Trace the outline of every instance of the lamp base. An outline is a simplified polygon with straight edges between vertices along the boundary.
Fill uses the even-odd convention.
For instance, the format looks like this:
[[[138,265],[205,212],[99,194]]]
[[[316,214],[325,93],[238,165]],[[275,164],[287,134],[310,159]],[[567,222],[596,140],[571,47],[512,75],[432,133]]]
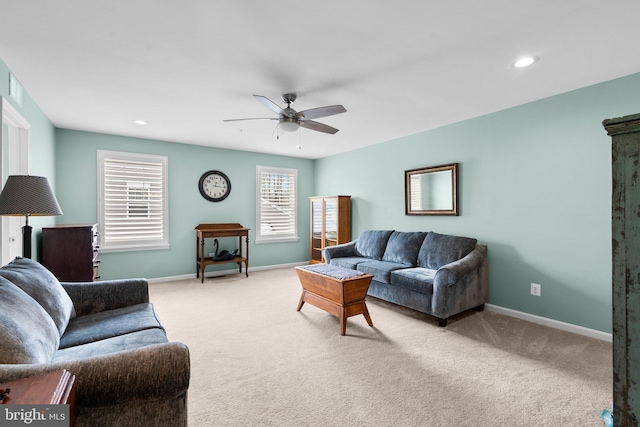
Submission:
[[[22,227],[23,235],[23,257],[27,258],[31,258],[32,252],[31,248],[32,249],[31,245],[32,239],[31,240],[32,234],[32,227],[28,225],[26,225]]]

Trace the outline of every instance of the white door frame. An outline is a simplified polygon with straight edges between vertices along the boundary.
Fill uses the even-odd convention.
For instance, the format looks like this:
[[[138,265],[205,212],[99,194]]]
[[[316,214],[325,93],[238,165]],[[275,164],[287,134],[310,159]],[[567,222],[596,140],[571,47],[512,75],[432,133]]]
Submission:
[[[2,118],[2,123],[7,125],[8,133],[6,141],[4,131],[0,134],[0,186],[4,185],[4,177],[10,175],[29,174],[30,142],[31,126],[4,97],[0,97],[0,110]],[[20,217],[9,216],[0,218],[0,260],[3,265],[9,262],[17,255],[22,255],[22,247],[21,228],[24,224],[24,218]],[[8,159],[4,159],[6,153],[8,153]]]

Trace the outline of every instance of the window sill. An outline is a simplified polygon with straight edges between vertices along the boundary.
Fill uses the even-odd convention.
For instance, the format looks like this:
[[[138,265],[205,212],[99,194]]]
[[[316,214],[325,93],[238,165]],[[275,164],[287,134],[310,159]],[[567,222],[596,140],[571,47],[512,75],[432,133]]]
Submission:
[[[256,238],[254,242],[256,244],[274,243],[289,242],[295,242],[299,241],[299,237],[295,236],[297,237],[291,237],[269,238]]]
[[[152,244],[148,245],[135,245],[113,246],[107,247],[101,246],[99,249],[99,253],[127,252],[134,251],[162,250],[170,249],[170,244]]]

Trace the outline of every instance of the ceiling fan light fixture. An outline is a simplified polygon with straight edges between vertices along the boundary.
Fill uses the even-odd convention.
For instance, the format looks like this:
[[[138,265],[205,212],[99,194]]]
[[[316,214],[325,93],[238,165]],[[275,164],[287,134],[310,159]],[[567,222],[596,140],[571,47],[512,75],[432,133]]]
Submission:
[[[298,130],[299,128],[299,124],[296,118],[285,117],[281,117],[279,120],[279,129],[285,132],[294,132]]]

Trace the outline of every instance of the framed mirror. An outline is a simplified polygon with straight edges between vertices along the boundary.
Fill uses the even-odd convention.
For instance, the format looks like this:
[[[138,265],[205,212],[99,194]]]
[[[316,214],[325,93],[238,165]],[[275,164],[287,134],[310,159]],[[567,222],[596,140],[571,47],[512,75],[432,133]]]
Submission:
[[[458,163],[410,170],[405,171],[405,215],[451,215],[455,216],[459,215],[457,198]]]

